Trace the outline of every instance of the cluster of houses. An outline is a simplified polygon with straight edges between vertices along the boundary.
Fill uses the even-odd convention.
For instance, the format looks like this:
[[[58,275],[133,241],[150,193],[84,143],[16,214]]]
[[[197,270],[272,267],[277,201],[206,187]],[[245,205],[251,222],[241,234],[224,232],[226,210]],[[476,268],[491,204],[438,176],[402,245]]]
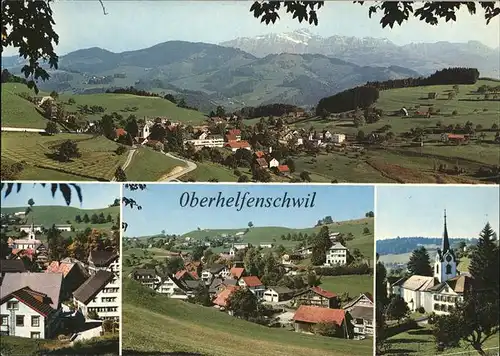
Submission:
[[[186,257],[183,269],[171,275],[162,273],[155,269],[136,268],[130,273],[129,277],[150,288],[173,299],[186,300],[195,296],[197,290],[201,285],[207,288],[213,308],[233,314],[228,308],[228,300],[235,291],[242,289],[246,289],[253,293],[260,302],[279,307],[290,317],[281,320],[281,326],[293,326],[296,332],[313,332],[315,324],[328,322],[335,323],[344,331],[343,336],[347,338],[373,336],[373,300],[370,293],[365,293],[342,307],[339,296],[318,286],[299,289],[292,289],[282,286],[266,286],[258,276],[252,275],[245,269],[243,262],[235,260],[235,256],[238,249],[247,247],[249,244],[234,244],[229,252],[229,256],[232,261],[230,265],[216,263],[209,265],[204,264],[200,261],[190,261]],[[295,255],[283,255],[282,262],[286,270],[291,272]],[[337,261],[343,258],[336,252],[333,258]]]
[[[0,261],[0,334],[21,337],[47,339],[56,337],[69,312],[72,317],[79,317],[83,316],[84,320],[97,316],[99,320],[119,320],[121,307],[120,294],[120,259],[116,252],[105,250],[95,250],[90,252],[87,262],[68,257],[61,260],[48,262],[47,250],[41,242],[35,238],[34,229],[32,224],[27,239],[12,240],[14,248],[6,259]],[[30,271],[23,260],[24,255],[37,263],[39,272]]]
[[[460,273],[457,269],[457,259],[450,245],[447,228],[445,211],[444,222],[444,229],[441,249],[437,251],[434,262],[433,276],[429,276],[413,275],[408,278],[389,278],[387,282],[387,290],[389,295],[399,295],[404,299],[411,311],[415,311],[423,309],[426,313],[447,314],[454,308],[456,302],[463,301],[464,294],[468,293],[473,286],[473,280],[469,273]]]
[[[339,266],[346,265],[349,251],[346,247],[336,240],[340,233],[336,232],[333,232],[328,235],[332,243],[332,244],[326,253],[326,257],[325,266]],[[312,246],[306,246],[301,248],[296,251],[296,254],[302,258],[306,258],[312,256]]]
[[[318,147],[325,147],[329,143],[340,145],[346,141],[346,135],[341,133],[332,133],[327,130],[320,132],[307,132],[303,129],[298,130],[287,130],[282,133],[279,138],[279,142],[283,144],[287,144],[294,141],[296,146],[300,146],[303,145],[305,140],[309,141],[309,142]]]

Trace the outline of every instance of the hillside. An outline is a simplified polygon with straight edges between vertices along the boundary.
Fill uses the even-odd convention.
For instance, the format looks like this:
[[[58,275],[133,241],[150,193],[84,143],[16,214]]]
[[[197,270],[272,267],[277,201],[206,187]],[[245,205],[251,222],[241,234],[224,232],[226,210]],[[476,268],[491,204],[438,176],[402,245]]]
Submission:
[[[288,53],[303,54],[321,54],[341,59],[362,66],[400,66],[412,69],[424,75],[430,74],[436,70],[446,67],[462,66],[478,68],[485,76],[498,78],[500,74],[498,64],[500,60],[499,50],[484,45],[477,41],[471,41],[464,43],[452,43],[443,41],[434,43],[415,43],[399,46],[384,38],[341,36],[321,37],[306,29],[300,29],[292,32],[274,33],[260,36],[239,38],[221,43],[219,45],[240,49],[259,57],[264,57],[270,54]]]
[[[379,255],[398,254],[410,253],[417,248],[421,246],[428,248],[430,247],[435,249],[440,246],[442,242],[442,238],[428,237],[398,237],[396,238],[391,238],[379,240],[376,241],[376,250]],[[478,240],[475,238],[449,238],[451,246],[455,249],[461,241],[465,241],[467,245],[476,244]]]
[[[417,72],[402,67],[392,66],[387,67],[366,65],[360,66],[352,63],[318,54],[273,54],[261,59],[238,49],[209,44],[178,41],[169,41],[144,49],[119,53],[115,53],[99,48],[82,49],[60,57],[58,71],[50,71],[52,78],[40,84],[42,89],[68,93],[92,93],[101,92],[108,88],[137,86],[144,90],[173,94],[186,99],[188,105],[200,105],[204,108],[218,104],[230,109],[277,102],[308,106],[316,105],[319,99],[334,94],[339,91],[371,81],[418,76]],[[7,57],[3,66],[18,75],[21,67],[16,59]]]
[[[372,355],[372,339],[357,341],[300,334],[286,330],[266,327],[235,318],[214,309],[167,298],[127,278],[123,282],[123,355],[131,355],[140,352],[147,354],[174,352],[187,352],[198,353],[204,356],[252,356],[256,354],[283,356],[320,356],[368,355]]]
[[[61,206],[35,206],[33,208],[33,212],[28,215],[28,224],[32,222],[31,217],[33,217],[35,225],[42,225],[47,228],[51,227],[54,224],[59,224],[64,225],[69,224],[73,225],[76,229],[83,229],[87,227],[93,227],[101,229],[107,228],[110,229],[120,212],[120,206],[116,206],[99,209],[81,209],[73,207]],[[110,223],[100,224],[83,224],[85,223],[77,224],[75,221],[76,214],[82,217],[86,214],[90,217],[94,214],[100,215],[98,214],[103,213],[106,218],[109,213],[114,221]],[[16,212],[25,212],[27,207],[1,207],[1,213],[6,214],[12,214]]]

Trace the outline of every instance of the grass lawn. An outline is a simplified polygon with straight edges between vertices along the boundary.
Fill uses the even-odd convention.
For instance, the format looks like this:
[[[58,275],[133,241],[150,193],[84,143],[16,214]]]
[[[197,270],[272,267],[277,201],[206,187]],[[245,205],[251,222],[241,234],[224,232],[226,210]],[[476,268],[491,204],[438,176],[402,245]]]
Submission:
[[[367,275],[345,275],[341,276],[323,276],[321,279],[322,283],[321,283],[320,287],[324,289],[335,293],[338,295],[345,292],[348,293],[351,298],[354,298],[358,296],[362,293],[366,293],[367,292],[373,294],[373,276]]]
[[[1,151],[2,159],[19,162],[25,161],[29,167],[44,168],[44,174],[49,175],[48,170],[53,170],[57,172],[56,177],[60,173],[77,177],[96,180],[111,180],[114,175],[116,168],[125,162],[127,154],[118,155],[114,152],[118,146],[118,144],[103,137],[84,134],[69,134],[63,133],[51,136],[34,133],[24,133],[2,132],[1,137]],[[81,156],[69,162],[60,162],[48,157],[64,140],[72,140],[77,143]],[[38,180],[39,176],[30,176],[34,173],[38,173],[36,169],[27,169],[20,174],[19,180]]]
[[[25,92],[33,96],[34,96],[34,92],[29,89],[26,85],[19,83],[1,83],[1,104],[2,126],[9,127],[17,127],[28,128],[45,129],[48,120],[37,110],[35,105],[17,95],[18,93]]]
[[[39,206],[35,205],[33,208],[33,212],[28,215],[28,223],[31,223],[31,215],[34,216],[35,224],[39,225],[43,225],[48,228],[54,224],[62,224],[60,225],[71,224],[78,230],[88,227],[93,227],[101,229],[107,228],[111,228],[113,222],[102,224],[92,224],[76,223],[75,220],[76,215],[79,215],[83,218],[86,213],[90,217],[94,214],[98,215],[102,212],[106,218],[109,213],[114,221],[120,212],[120,206],[117,206],[100,209],[81,209],[73,207],[61,206]],[[27,207],[1,207],[1,213],[11,214],[16,212],[25,211]],[[110,190],[114,188],[116,192],[116,197],[119,198],[120,192],[118,188],[110,186]],[[85,200],[85,186],[82,187],[82,193]]]
[[[195,180],[193,181],[205,182],[212,178],[216,179],[220,182],[237,182],[238,178],[233,172],[233,171],[224,166],[209,162],[196,162],[197,168],[193,171],[181,177],[181,181]],[[248,177],[251,178],[251,176]]]
[[[205,307],[167,298],[127,278],[123,283],[123,355],[130,355],[137,351],[146,353],[163,352],[197,352],[207,356],[252,356],[256,354],[279,356],[294,356],[361,355],[373,355],[373,341],[369,339],[359,341],[300,334],[282,329],[269,328],[235,318],[209,307]]]
[[[475,356],[479,354],[470,347],[468,349],[465,343],[461,347],[448,349],[443,352],[439,353],[436,351],[436,347],[430,326],[428,325],[404,332],[391,337],[388,341],[391,345],[390,350],[386,355],[420,355],[424,356],[433,355],[447,355],[456,354],[460,352],[467,352],[459,354],[462,356]],[[485,349],[495,348],[498,352],[499,340],[499,334],[498,333],[486,341],[484,345]]]
[[[134,155],[130,164],[125,171],[128,181],[157,181],[162,177],[172,171],[176,167],[183,167],[185,166],[184,162],[169,157],[159,152],[142,146]]]
[[[77,111],[79,105],[95,105],[104,107],[107,113],[117,112],[125,117],[133,113],[137,118],[147,117],[166,117],[175,122],[180,122],[193,125],[202,123],[206,118],[204,114],[198,111],[191,110],[178,107],[169,101],[162,98],[137,96],[128,94],[109,94],[104,93],[100,94],[85,94],[79,95],[61,94],[58,101],[65,102],[66,111]],[[88,115],[87,120],[97,120],[101,118],[102,114]],[[123,110],[127,107],[138,107],[137,111],[130,112]],[[68,98],[73,98],[76,103],[71,105],[67,104]]]

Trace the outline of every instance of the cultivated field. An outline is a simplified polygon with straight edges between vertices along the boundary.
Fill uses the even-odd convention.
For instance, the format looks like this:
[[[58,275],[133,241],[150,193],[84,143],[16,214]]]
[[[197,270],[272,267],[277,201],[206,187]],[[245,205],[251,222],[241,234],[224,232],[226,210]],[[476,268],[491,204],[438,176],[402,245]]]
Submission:
[[[19,180],[39,180],[36,167],[46,170],[42,174],[48,174],[47,170],[59,172],[72,176],[72,180],[110,180],[114,177],[115,169],[126,161],[127,153],[118,156],[114,151],[120,145],[103,137],[84,134],[59,134],[52,136],[35,133],[25,133],[1,132],[1,151],[2,159],[18,162],[25,162],[31,169],[24,170],[20,175]],[[60,162],[49,157],[64,140],[72,140],[76,143],[82,156],[69,162]],[[50,177],[50,181],[56,178]]]
[[[325,356],[372,355],[373,340],[369,339],[359,341],[300,334],[282,329],[270,328],[235,318],[214,309],[171,299],[155,292],[127,278],[123,284],[123,355],[129,355],[138,353],[151,354],[158,352],[186,352],[199,353],[205,356],[252,356],[256,354],[283,356]]]

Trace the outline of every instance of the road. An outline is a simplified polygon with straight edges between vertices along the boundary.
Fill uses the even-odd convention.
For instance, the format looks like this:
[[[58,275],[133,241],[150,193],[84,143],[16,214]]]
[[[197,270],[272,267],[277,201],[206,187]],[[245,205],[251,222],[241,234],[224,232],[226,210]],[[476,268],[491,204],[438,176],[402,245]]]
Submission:
[[[164,152],[165,155],[173,159],[181,161],[185,163],[186,167],[172,175],[168,175],[164,178],[160,178],[160,180],[158,181],[167,182],[178,181],[178,178],[196,169],[198,167],[197,166],[194,162],[175,156],[170,153]]]
[[[137,149],[134,147],[130,150],[129,150],[127,158],[125,162],[122,167],[123,171],[127,170],[126,169],[130,164],[135,153]],[[116,179],[117,178],[113,177],[112,182],[116,181]]]

